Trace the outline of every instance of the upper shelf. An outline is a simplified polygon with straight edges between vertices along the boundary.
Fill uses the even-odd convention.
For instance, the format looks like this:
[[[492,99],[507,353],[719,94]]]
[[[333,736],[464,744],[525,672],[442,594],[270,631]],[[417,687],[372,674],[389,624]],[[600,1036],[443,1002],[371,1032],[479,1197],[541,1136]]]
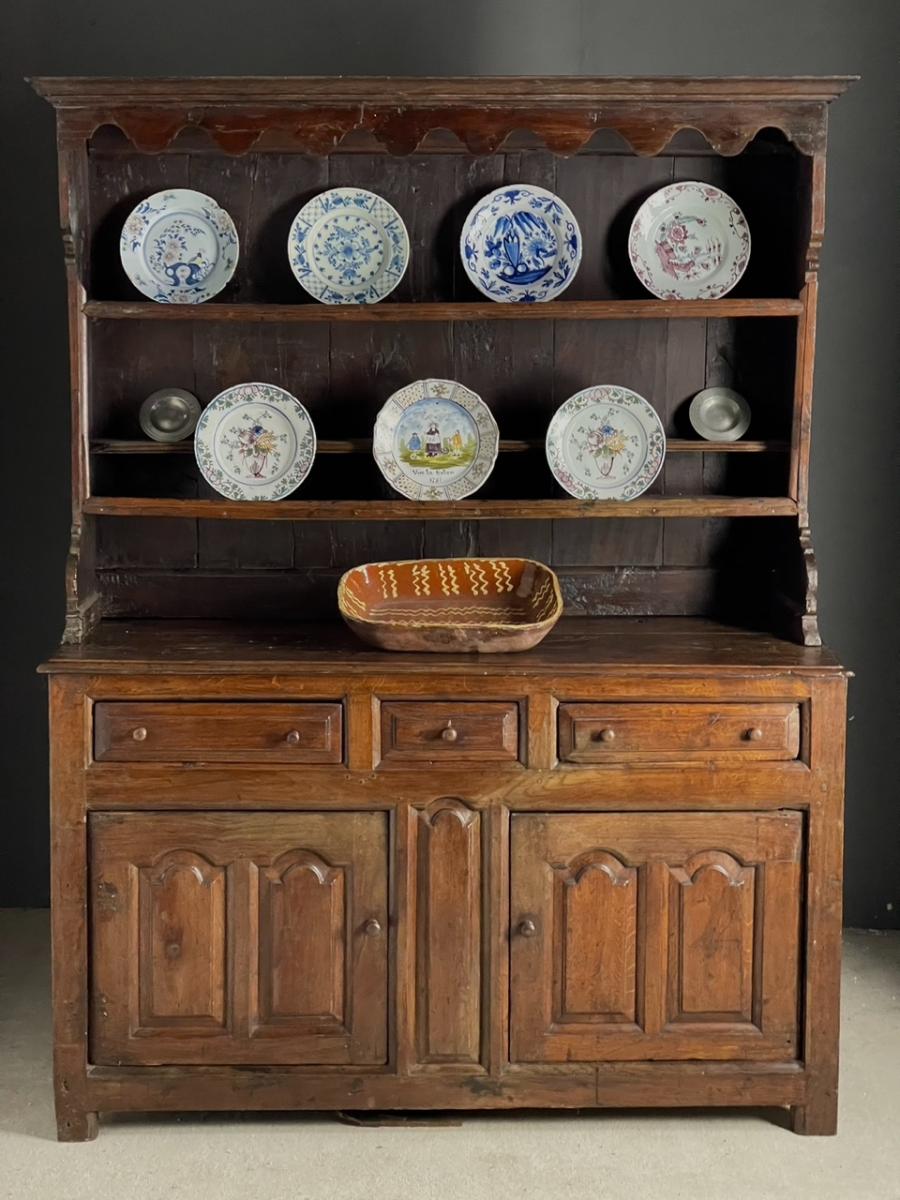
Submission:
[[[91,300],[84,304],[83,311],[90,318],[112,320],[247,322],[324,322],[351,321],[372,323],[507,320],[610,320],[763,317],[796,317],[804,311],[803,301],[781,297],[685,301],[640,300],[584,301],[555,301],[531,304],[503,304],[492,302],[469,302],[381,303],[369,305],[330,305],[301,302],[294,304],[224,303],[211,302],[194,305],[157,304],[151,301],[117,302]]]

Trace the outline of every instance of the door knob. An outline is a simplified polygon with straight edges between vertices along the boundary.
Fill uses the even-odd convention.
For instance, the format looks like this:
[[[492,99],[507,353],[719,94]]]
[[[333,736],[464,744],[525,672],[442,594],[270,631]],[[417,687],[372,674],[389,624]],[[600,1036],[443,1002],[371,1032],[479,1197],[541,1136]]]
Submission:
[[[452,743],[457,741],[459,735],[457,730],[453,727],[451,722],[448,721],[447,726],[442,730],[440,735],[442,740],[449,743]]]
[[[363,931],[367,936],[374,937],[380,935],[382,931],[381,923],[376,918],[370,918],[363,924]]]
[[[535,936],[537,931],[536,923],[531,918],[525,918],[517,925],[517,932],[520,936],[528,938]]]
[[[138,727],[134,729],[133,728],[131,736],[137,743],[146,740],[148,731],[145,727]]]

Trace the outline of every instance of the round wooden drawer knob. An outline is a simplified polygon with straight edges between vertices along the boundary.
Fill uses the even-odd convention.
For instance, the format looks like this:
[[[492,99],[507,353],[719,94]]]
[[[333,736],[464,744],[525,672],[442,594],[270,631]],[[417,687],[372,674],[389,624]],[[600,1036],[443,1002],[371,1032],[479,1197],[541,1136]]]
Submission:
[[[519,935],[526,938],[530,938],[536,936],[537,928],[535,922],[530,919],[524,919],[518,924],[517,931]]]
[[[383,930],[381,924],[377,919],[373,918],[366,921],[363,927],[363,931],[367,936],[372,937],[379,936]]]
[[[296,746],[300,744],[301,738],[300,732],[296,730],[289,731],[285,738],[286,743],[292,746]]]
[[[449,724],[446,728],[441,731],[441,739],[448,743],[455,743],[458,739],[458,731]]]
[[[139,742],[145,741],[148,735],[148,730],[144,727],[138,727],[132,730],[132,737],[134,741]]]
[[[751,741],[760,741],[763,736],[763,730],[758,727],[752,727],[747,730],[745,734],[746,740]]]
[[[615,730],[611,728],[603,728],[594,735],[595,739],[605,743],[610,743],[614,741],[616,737]]]

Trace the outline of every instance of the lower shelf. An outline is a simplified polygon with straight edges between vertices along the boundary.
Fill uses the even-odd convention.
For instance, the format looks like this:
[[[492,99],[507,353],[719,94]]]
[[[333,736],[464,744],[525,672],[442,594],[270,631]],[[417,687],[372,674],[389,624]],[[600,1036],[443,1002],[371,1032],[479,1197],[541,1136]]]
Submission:
[[[423,519],[460,520],[605,518],[610,517],[644,518],[648,517],[685,518],[775,517],[797,516],[797,501],[784,497],[674,496],[649,495],[630,501],[585,501],[564,498],[529,500],[466,500],[451,502],[414,501],[402,499],[247,501],[90,496],[84,503],[83,511],[94,515],[156,518],[160,517],[235,520],[346,520],[379,521]]]

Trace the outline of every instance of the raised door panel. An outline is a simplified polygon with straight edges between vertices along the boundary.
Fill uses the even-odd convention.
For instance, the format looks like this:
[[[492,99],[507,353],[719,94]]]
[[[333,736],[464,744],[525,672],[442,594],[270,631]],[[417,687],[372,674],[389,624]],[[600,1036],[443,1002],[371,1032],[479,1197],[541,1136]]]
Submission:
[[[385,813],[187,815],[95,814],[91,819],[91,1059],[99,1063],[381,1063],[387,1058],[387,818]]]
[[[511,830],[511,1056],[514,1061],[592,1061],[636,1059],[717,1059],[790,1060],[796,1056],[799,954],[801,814],[771,813],[588,814],[514,815]]]
[[[417,814],[416,881],[416,1059],[422,1063],[478,1063],[481,1057],[482,861],[482,816],[459,800],[450,798],[437,800]]]

